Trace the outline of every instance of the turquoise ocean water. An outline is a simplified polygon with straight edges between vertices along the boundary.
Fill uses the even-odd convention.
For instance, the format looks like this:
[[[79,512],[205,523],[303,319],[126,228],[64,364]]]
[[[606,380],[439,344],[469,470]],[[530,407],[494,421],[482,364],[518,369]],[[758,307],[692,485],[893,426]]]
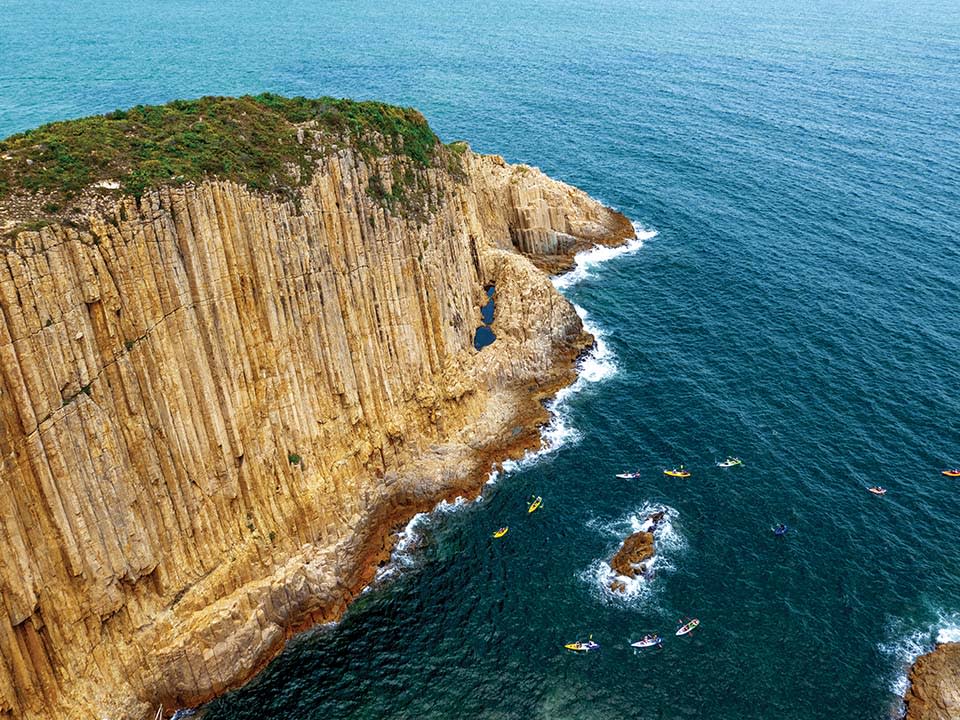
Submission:
[[[645,229],[643,245],[623,253],[586,258],[575,273],[558,281],[603,340],[573,391],[564,394],[547,435],[555,450],[510,470],[486,488],[482,500],[412,522],[390,573],[359,599],[339,624],[305,633],[248,686],[211,704],[208,718],[705,718],[887,718],[897,713],[906,663],[938,637],[960,636],[960,482],[939,476],[940,468],[960,464],[960,11],[953,0],[812,2],[485,1],[160,2],[0,2],[0,137],[47,121],[180,97],[265,91],[380,99],[421,108],[444,140],[467,138],[475,149],[531,163],[617,207]],[[603,590],[604,565],[622,537],[654,507],[669,509],[655,578],[618,599]],[[653,630],[669,634],[663,650],[634,654],[628,643]],[[591,634],[603,647],[586,657],[565,653],[561,644]],[[673,638],[677,619],[690,614],[703,622],[692,638]],[[666,479],[660,470],[683,462],[694,472],[688,480]],[[744,458],[745,467],[721,470],[713,464],[730,452]],[[542,511],[527,518],[524,503],[532,492],[545,497]],[[769,528],[780,520],[794,529],[778,541]],[[640,468],[639,480],[616,480],[613,473]],[[884,499],[865,492],[874,483],[890,488]],[[506,523],[511,533],[495,542],[489,532]]]

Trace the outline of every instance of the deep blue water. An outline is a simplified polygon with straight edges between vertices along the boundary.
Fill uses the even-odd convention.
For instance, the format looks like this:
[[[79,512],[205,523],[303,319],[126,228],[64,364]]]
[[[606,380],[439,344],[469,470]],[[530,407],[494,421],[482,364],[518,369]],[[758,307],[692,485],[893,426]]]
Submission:
[[[772,718],[885,718],[895,711],[904,662],[939,635],[960,628],[960,548],[955,538],[960,486],[937,471],[960,463],[960,12],[954,0],[924,2],[731,0],[724,2],[560,2],[308,1],[0,2],[0,137],[51,120],[180,97],[257,92],[375,98],[420,107],[442,137],[538,166],[617,207],[657,234],[636,251],[590,269],[565,290],[602,334],[610,355],[593,359],[587,370],[610,377],[581,387],[560,406],[561,420],[580,437],[490,485],[482,502],[423,520],[394,577],[363,595],[339,625],[304,634],[251,685],[212,704],[209,718]],[[639,514],[657,504],[672,509],[656,578],[622,601],[603,593],[596,574]],[[651,629],[669,634],[664,649],[634,656],[627,644]],[[561,644],[592,633],[603,649],[584,658],[563,652]],[[697,615],[703,624],[690,640],[671,637],[676,619]],[[689,480],[665,479],[660,469],[683,462],[694,472]],[[721,470],[713,464],[730,452],[744,458],[745,467]],[[532,492],[544,496],[544,509],[527,518],[524,503]],[[778,541],[769,530],[779,520],[795,529]],[[640,467],[640,480],[615,480],[614,472]],[[890,489],[883,499],[865,492],[877,482]],[[506,523],[511,533],[495,542],[489,532]]]

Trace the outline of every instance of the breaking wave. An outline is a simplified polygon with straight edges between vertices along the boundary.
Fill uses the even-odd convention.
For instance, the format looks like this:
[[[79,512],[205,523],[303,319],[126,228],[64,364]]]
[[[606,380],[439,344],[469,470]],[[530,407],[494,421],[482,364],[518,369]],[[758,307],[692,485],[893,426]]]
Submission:
[[[543,457],[554,453],[562,447],[577,442],[581,436],[579,431],[571,424],[568,411],[569,401],[588,386],[601,382],[615,375],[618,370],[616,357],[605,341],[604,332],[600,327],[592,323],[586,310],[581,307],[573,305],[585,328],[595,337],[595,343],[592,349],[579,360],[577,367],[577,378],[573,384],[561,389],[546,406],[550,416],[548,423],[541,431],[541,445],[539,449],[527,452],[521,460],[507,461],[502,464],[504,474],[509,474],[530,466]]]
[[[416,513],[398,535],[397,540],[388,562],[378,570],[374,580],[374,584],[387,580],[416,567],[419,551],[426,539],[425,533],[437,518],[455,511],[467,505],[468,501],[463,496],[458,496],[451,503],[443,499],[432,511]],[[482,495],[476,498],[474,502],[482,502]]]
[[[541,429],[541,447],[535,451],[528,451],[520,460],[508,460],[490,471],[486,484],[494,485],[503,477],[524,469],[565,446],[579,441],[581,434],[571,423],[569,416],[569,401],[587,387],[613,377],[618,371],[617,357],[605,340],[605,331],[593,322],[585,308],[573,305],[584,327],[595,339],[594,345],[577,363],[577,377],[574,383],[560,390],[546,406],[550,417],[549,422]],[[386,580],[408,569],[415,567],[417,554],[424,541],[424,533],[436,515],[453,511],[467,504],[465,498],[459,497],[452,504],[442,501],[432,512],[416,514],[399,534],[397,543],[387,564],[378,570],[375,582]],[[566,274],[555,276],[552,280],[558,290],[569,288],[591,275],[590,271],[600,265],[620,256],[634,253],[642,247],[644,241],[658,234],[634,222],[637,237],[624,245],[616,247],[597,246],[574,256],[575,268]],[[481,493],[474,502],[480,502],[484,499]]]

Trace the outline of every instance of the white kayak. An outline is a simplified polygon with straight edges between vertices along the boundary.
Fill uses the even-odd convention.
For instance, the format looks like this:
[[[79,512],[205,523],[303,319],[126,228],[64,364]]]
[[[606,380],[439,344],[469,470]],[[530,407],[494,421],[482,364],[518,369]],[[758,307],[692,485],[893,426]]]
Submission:
[[[717,463],[717,467],[726,468],[742,465],[742,460],[739,458],[728,457],[726,460]]]
[[[700,623],[699,619],[696,618],[691,620],[683,625],[676,631],[676,635],[679,636],[685,635],[693,631]]]
[[[617,478],[624,479],[636,479],[640,477],[642,473],[638,472],[630,472],[620,473],[616,475]]]
[[[655,635],[630,644],[632,647],[639,648],[646,648],[656,646],[662,644],[662,639],[659,635]]]

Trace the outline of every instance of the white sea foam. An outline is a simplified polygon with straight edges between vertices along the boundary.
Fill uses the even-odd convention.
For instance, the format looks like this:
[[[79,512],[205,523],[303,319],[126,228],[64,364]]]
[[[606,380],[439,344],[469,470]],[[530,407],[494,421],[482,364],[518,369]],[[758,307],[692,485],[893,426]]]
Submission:
[[[424,532],[439,516],[455,512],[469,503],[463,496],[458,496],[451,502],[442,499],[430,512],[423,512],[415,514],[398,535],[397,540],[388,563],[379,568],[375,577],[375,582],[391,578],[404,571],[416,567],[418,551],[424,540]],[[474,502],[482,502],[482,496],[478,496]]]
[[[925,627],[909,629],[906,622],[900,619],[893,619],[888,623],[887,636],[891,639],[878,645],[880,652],[890,658],[895,670],[887,688],[899,699],[894,713],[902,716],[905,709],[900,701],[909,687],[909,671],[918,657],[933,650],[937,644],[949,642],[960,642],[960,613],[948,613],[936,611],[937,620]]]
[[[595,337],[595,346],[577,362],[577,377],[574,383],[559,390],[554,398],[546,405],[550,418],[541,431],[541,445],[536,451],[529,451],[519,460],[502,462],[503,474],[511,474],[530,466],[544,457],[553,454],[562,447],[578,442],[582,434],[569,422],[569,401],[576,395],[591,385],[604,381],[614,376],[618,371],[616,356],[604,339],[605,332],[590,320],[588,312],[581,307],[573,305],[583,324],[584,328]],[[495,483],[501,475],[492,472],[488,483]]]
[[[411,568],[415,565],[414,554],[421,541],[422,537],[420,530],[429,520],[429,514],[422,512],[414,515],[400,533],[391,555],[389,562],[378,570],[374,582],[382,581],[391,578],[405,570]]]
[[[557,289],[562,290],[573,286],[588,278],[593,276],[592,270],[598,266],[618,257],[635,253],[643,246],[644,242],[656,236],[657,232],[643,227],[637,223],[633,223],[636,236],[625,244],[615,247],[611,247],[599,245],[577,254],[574,259],[575,266],[571,271],[553,278],[554,285]]]
[[[686,548],[686,541],[675,525],[677,510],[665,505],[647,503],[635,512],[611,522],[588,521],[588,527],[611,539],[610,548],[603,558],[595,560],[579,577],[589,585],[593,594],[604,603],[636,605],[645,603],[653,594],[657,586],[656,579],[658,575],[676,570],[673,560]],[[617,545],[627,536],[636,532],[649,530],[652,525],[650,515],[664,511],[664,517],[655,533],[653,558],[648,562],[646,572],[633,578],[617,574],[607,561],[617,551]],[[610,584],[618,580],[624,587],[623,592],[611,590]]]
[[[938,629],[937,636],[937,643],[955,643],[960,642],[960,616],[953,614],[953,615],[941,617],[942,626]]]

